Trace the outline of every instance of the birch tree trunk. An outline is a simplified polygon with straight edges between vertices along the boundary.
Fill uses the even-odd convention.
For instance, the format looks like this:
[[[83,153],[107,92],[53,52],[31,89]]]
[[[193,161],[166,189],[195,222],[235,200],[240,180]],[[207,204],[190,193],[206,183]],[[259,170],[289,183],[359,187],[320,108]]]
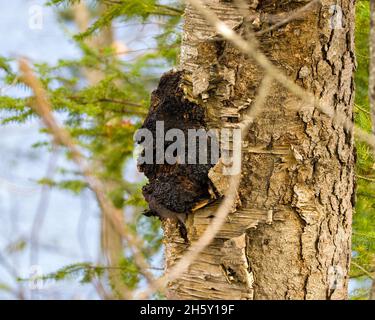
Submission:
[[[243,159],[242,178],[237,206],[213,241],[190,266],[188,271],[169,284],[169,297],[183,299],[346,299],[351,250],[351,232],[354,186],[353,132],[313,107],[307,106],[281,85],[274,82],[261,115],[255,120],[243,145]],[[323,0],[298,19],[294,20],[271,32],[258,33],[259,48],[277,66],[298,84],[314,94],[325,106],[351,120],[354,95],[353,71],[355,66],[354,47],[354,1],[348,0],[335,1]],[[220,40],[216,32],[195,9],[188,5],[186,9],[180,68],[189,75],[185,80],[185,92],[189,93],[205,108],[208,127],[213,128],[231,127],[240,121],[244,112],[251,107],[264,74],[254,61],[225,41]],[[205,0],[205,4],[230,26],[243,35],[248,22],[257,31],[266,30],[270,25],[289,17],[292,11],[304,6],[309,1],[285,0],[247,1],[246,17],[237,9],[235,1]],[[174,223],[165,221],[166,273],[190,246],[182,240]],[[188,238],[195,242],[210,223],[219,203],[216,202],[189,215],[187,222]]]

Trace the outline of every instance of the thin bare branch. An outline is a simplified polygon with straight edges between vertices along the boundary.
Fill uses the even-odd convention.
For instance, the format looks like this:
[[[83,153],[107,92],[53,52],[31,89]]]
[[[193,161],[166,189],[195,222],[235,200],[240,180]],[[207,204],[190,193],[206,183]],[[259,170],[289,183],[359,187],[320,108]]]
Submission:
[[[39,238],[40,231],[43,225],[49,204],[51,188],[47,185],[43,185],[40,195],[40,199],[37,208],[34,219],[31,229],[30,244],[30,265],[34,265],[38,263]],[[56,166],[57,159],[57,155],[55,147],[50,157],[47,169],[46,176],[49,179],[51,179],[55,170]]]
[[[255,33],[258,36],[276,30],[294,20],[302,18],[306,12],[307,13],[310,9],[312,9],[314,5],[321,2],[321,0],[312,0],[304,6],[300,8],[289,14],[289,12],[287,18],[279,22],[278,22],[267,29],[259,31]]]
[[[229,179],[229,185],[223,200],[215,213],[215,216],[211,223],[206,229],[201,237],[189,247],[188,251],[182,257],[168,272],[167,274],[157,280],[154,286],[150,286],[149,289],[139,295],[142,299],[148,296],[152,293],[163,288],[170,282],[179,277],[182,273],[186,272],[188,268],[201,252],[210,244],[222,227],[237,198],[238,190],[241,180],[241,168],[234,168],[234,171],[239,173],[235,175],[231,175]],[[249,128],[258,114],[262,111],[262,108],[266,101],[273,80],[267,74],[262,81],[255,103],[244,116],[243,121],[239,125],[242,135],[243,140],[249,132]],[[233,163],[241,166],[241,163],[235,159],[242,156],[239,154],[233,154],[234,158]]]
[[[374,279],[374,276],[367,270],[355,262],[353,261],[351,261],[352,266],[353,265],[359,269],[371,279]]]
[[[111,222],[116,231],[125,239],[133,253],[135,262],[140,271],[151,284],[154,280],[152,274],[148,271],[149,265],[141,252],[142,242],[133,234],[128,225],[124,223],[124,219],[122,210],[116,208],[107,196],[107,190],[101,181],[96,177],[95,172],[87,162],[87,161],[78,148],[76,143],[67,130],[59,125],[53,115],[52,109],[43,86],[33,73],[26,60],[22,59],[18,62],[22,76],[22,81],[31,88],[34,93],[36,102],[33,106],[35,112],[39,115],[54,138],[56,143],[67,148],[70,153],[73,160],[79,168],[96,197],[100,207],[103,213]],[[125,292],[124,294],[127,298],[131,298],[131,292]]]
[[[255,38],[252,38],[250,42],[244,39],[217,17],[215,13],[204,5],[200,0],[187,0],[192,6],[196,8],[199,13],[205,18],[207,22],[211,24],[223,38],[229,41],[242,52],[252,57],[263,70],[287,89],[309,105],[317,105],[318,101],[313,94],[305,90],[298,85],[275,66],[273,65],[265,55],[256,48],[256,43]]]
[[[251,41],[247,41],[237,34],[223,22],[208,8],[199,0],[187,0],[217,31],[223,38],[229,41],[240,50],[251,57],[262,67],[266,74],[262,84],[254,106],[250,111],[255,113],[245,115],[245,120],[242,124],[242,128],[246,131],[263,104],[270,86],[271,80],[274,79],[288,90],[310,106],[314,106],[324,113],[328,115],[347,128],[352,131],[353,127],[353,123],[347,120],[345,115],[341,114],[335,113],[327,106],[321,106],[313,94],[303,89],[270,62],[266,56],[256,48],[255,39]],[[212,240],[220,229],[233,204],[236,199],[237,191],[240,181],[240,175],[236,175],[231,177],[226,195],[215,215],[214,219],[199,240],[192,244],[188,251],[176,264],[168,273],[157,281],[157,287],[152,287],[140,296],[144,297],[151,292],[166,285],[169,282],[177,278],[183,273],[199,254]],[[362,130],[358,130],[358,136],[363,138],[367,134]]]

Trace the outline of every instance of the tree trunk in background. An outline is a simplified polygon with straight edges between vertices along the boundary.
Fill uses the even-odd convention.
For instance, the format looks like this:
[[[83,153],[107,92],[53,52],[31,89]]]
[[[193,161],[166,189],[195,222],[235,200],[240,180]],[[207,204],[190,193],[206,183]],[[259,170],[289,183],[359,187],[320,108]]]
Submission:
[[[100,234],[102,254],[106,260],[109,267],[113,267],[113,269],[108,271],[111,286],[115,295],[123,299],[127,291],[123,283],[123,280],[121,274],[117,269],[123,256],[123,246],[122,237],[118,232],[110,219],[104,214],[101,215],[101,227]],[[90,25],[91,15],[85,1],[81,1],[73,6],[74,20],[80,32],[86,31]],[[86,43],[94,50],[110,47],[113,43],[113,35],[112,26],[111,25],[102,29],[95,37],[91,37]],[[104,74],[99,70],[85,68],[83,71],[85,77],[91,86],[95,86],[104,78]],[[99,168],[104,166],[98,163],[97,168]],[[105,7],[101,6],[101,8],[103,12]]]
[[[312,107],[307,106],[282,86],[274,82],[262,113],[255,121],[243,146],[243,167],[240,191],[240,203],[210,245],[180,278],[169,284],[170,297],[187,299],[347,299],[348,274],[351,252],[351,231],[354,185],[354,172],[353,133]],[[336,6],[336,1],[323,0],[301,18],[293,21],[272,32],[258,36],[260,48],[270,60],[300,85],[316,95],[324,105],[352,120],[352,105],[354,101],[353,69],[355,64],[354,49],[354,3],[348,0],[339,1],[341,7]],[[264,74],[257,65],[227,42],[217,40],[215,30],[189,5],[185,13],[185,22],[181,55],[181,68],[190,74],[185,87],[206,110],[208,126],[214,128],[231,127],[240,120],[244,110],[251,107]],[[268,0],[264,1],[249,1],[248,16],[244,17],[256,30],[267,29],[271,17],[272,23],[285,19],[294,10],[304,5],[309,1],[292,1]],[[206,5],[230,26],[241,32],[246,24],[234,1],[205,0]],[[188,248],[171,222],[164,223],[167,271]],[[214,203],[188,216],[187,227],[190,240],[197,240],[211,220],[219,203]]]

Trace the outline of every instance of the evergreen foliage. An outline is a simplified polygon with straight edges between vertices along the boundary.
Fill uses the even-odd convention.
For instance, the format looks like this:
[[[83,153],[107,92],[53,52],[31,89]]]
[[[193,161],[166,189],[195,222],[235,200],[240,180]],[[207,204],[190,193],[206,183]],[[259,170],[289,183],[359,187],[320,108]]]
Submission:
[[[365,279],[369,276],[363,271],[365,270],[371,273],[375,271],[375,185],[374,160],[369,146],[362,142],[356,141],[357,155],[357,197],[356,208],[353,220],[353,233],[352,242],[353,258],[351,272],[353,278]],[[357,69],[355,78],[356,88],[355,113],[355,124],[371,133],[371,119],[368,92],[369,68],[369,42],[370,20],[370,8],[368,0],[357,1],[356,10],[356,45]],[[369,294],[365,287],[356,292],[356,298],[366,298]]]
[[[176,64],[181,36],[180,24],[183,7],[181,2],[152,0],[105,0],[90,2],[94,18],[92,24],[85,32],[76,34],[73,39],[81,52],[81,57],[74,60],[61,60],[55,65],[49,65],[43,62],[35,64],[35,71],[42,81],[54,109],[86,155],[95,163],[100,163],[99,177],[114,186],[110,193],[114,204],[119,208],[130,206],[138,208],[139,213],[133,223],[133,227],[145,240],[144,255],[150,259],[161,250],[161,234],[158,219],[144,219],[140,213],[145,204],[140,192],[141,185],[128,182],[124,174],[124,168],[133,155],[133,134],[140,125],[147,112],[151,89],[155,87],[161,72],[169,69]],[[357,200],[353,226],[353,263],[351,273],[352,278],[369,278],[363,269],[371,273],[375,271],[375,165],[369,146],[357,140]],[[93,37],[105,27],[114,22],[120,23],[132,21],[143,25],[156,20],[163,23],[158,24],[159,32],[155,39],[156,50],[139,55],[131,61],[117,57],[113,48],[90,48],[85,40]],[[368,0],[357,1],[356,24],[356,50],[357,58],[355,120],[356,124],[370,132],[371,122],[368,95],[369,50],[368,45],[370,12]],[[11,123],[24,123],[36,116],[30,107],[34,103],[32,95],[20,98],[0,94],[0,119],[2,126]],[[107,268],[86,263],[80,263],[64,267],[53,273],[45,276],[45,279],[61,280],[70,277],[78,277],[83,282],[90,282],[95,277],[103,277]],[[66,168],[60,168],[62,179],[54,181],[41,176],[39,183],[66,190],[78,194],[88,187],[80,173]],[[14,61],[8,57],[0,57],[0,75],[3,86],[18,86],[25,89],[19,80]],[[141,278],[131,256],[125,256],[119,269],[126,284],[135,289]],[[80,0],[50,0],[47,5],[53,6],[62,19],[69,19],[70,6]],[[84,81],[83,68],[87,70],[98,70],[104,75],[103,79],[93,86]],[[32,147],[41,149],[50,147],[50,143],[42,141]],[[357,293],[357,298],[366,298],[368,293],[364,288]],[[98,5],[104,5],[104,12],[98,13]]]

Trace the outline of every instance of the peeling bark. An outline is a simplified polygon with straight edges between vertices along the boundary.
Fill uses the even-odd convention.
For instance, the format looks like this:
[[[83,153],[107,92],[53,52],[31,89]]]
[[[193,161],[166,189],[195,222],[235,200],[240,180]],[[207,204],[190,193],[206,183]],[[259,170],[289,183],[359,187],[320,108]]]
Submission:
[[[271,93],[264,106],[264,111],[252,125],[247,139],[243,143],[243,163],[242,180],[239,192],[239,202],[214,240],[182,276],[169,284],[169,297],[183,299],[347,299],[347,287],[351,248],[352,196],[354,192],[354,157],[352,133],[313,107],[304,106],[301,101],[279,84],[273,83]],[[304,15],[303,19],[294,20],[271,32],[261,34],[258,38],[260,48],[270,60],[300,85],[316,95],[324,105],[352,120],[354,95],[353,71],[355,66],[353,38],[354,18],[354,2],[347,0],[337,1],[323,0]],[[210,128],[233,128],[241,120],[245,111],[251,107],[264,74],[254,62],[218,36],[215,31],[191,6],[186,9],[180,69],[185,73],[183,88],[185,97],[205,108],[206,125]],[[206,4],[224,21],[239,33],[245,34],[245,28],[250,24],[256,32],[270,28],[269,21],[287,16],[291,11],[305,5],[308,1],[277,0],[249,1],[248,16],[243,17],[233,1],[206,0]],[[174,223],[164,220],[166,258],[166,273],[189,247],[181,237]],[[195,242],[210,223],[219,203],[217,201],[187,216],[186,226],[189,239]],[[341,7],[342,19],[337,15]]]

